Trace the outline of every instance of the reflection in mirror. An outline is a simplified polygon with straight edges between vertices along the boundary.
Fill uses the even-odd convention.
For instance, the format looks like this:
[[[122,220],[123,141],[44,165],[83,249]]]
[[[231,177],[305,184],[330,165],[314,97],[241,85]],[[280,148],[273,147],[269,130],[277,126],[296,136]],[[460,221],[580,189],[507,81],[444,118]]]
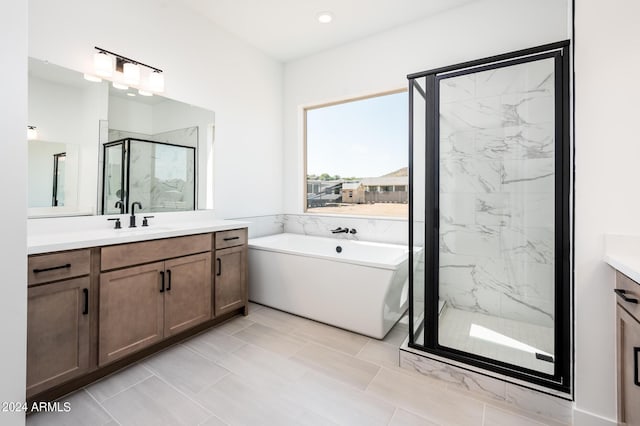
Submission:
[[[123,206],[122,213],[127,212],[132,201],[141,201],[144,207],[141,212],[188,210],[213,207],[213,162],[214,112],[159,96],[143,96],[133,89],[117,90],[106,81],[96,83],[83,80],[83,74],[29,57],[29,124],[38,128],[38,138],[29,142],[29,217],[90,214],[102,213],[109,214],[121,212],[120,208],[115,206],[115,199],[106,203],[102,185],[108,183],[111,187],[128,185],[127,170],[131,173],[131,196],[139,199],[125,199],[127,193],[126,186],[119,192],[127,206]],[[124,152],[109,152],[109,158],[105,158],[105,143],[131,138],[180,146],[175,151],[153,143],[153,148],[139,150],[146,158],[138,157],[138,167],[127,169],[122,161]],[[57,161],[57,172],[54,176],[54,154],[63,154]],[[135,155],[132,145],[131,159]],[[110,160],[105,169],[105,159]],[[108,173],[104,182],[102,175]]]

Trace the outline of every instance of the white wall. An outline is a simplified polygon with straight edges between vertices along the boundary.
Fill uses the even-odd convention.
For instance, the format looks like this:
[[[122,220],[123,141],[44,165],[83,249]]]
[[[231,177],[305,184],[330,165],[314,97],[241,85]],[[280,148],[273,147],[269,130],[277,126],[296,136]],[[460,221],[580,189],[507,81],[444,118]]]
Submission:
[[[563,0],[483,0],[402,27],[286,64],[285,71],[283,178],[285,213],[301,213],[303,209],[302,124],[302,107],[407,87],[406,74],[556,41],[567,39],[567,3]]]
[[[216,112],[216,132],[214,165],[215,199],[214,206],[220,218],[279,213],[282,208],[281,184],[282,180],[282,64],[220,29],[199,15],[184,8],[180,2],[145,0],[136,1],[116,0],[105,3],[97,0],[65,0],[64,5],[46,0],[29,0],[29,55],[80,71],[91,71],[93,46],[99,46],[165,70],[166,96]]]
[[[640,86],[638,74],[640,67],[640,33],[637,22],[640,11],[640,3],[633,0],[613,0],[605,4],[588,0],[576,0],[575,15],[576,36],[575,53],[576,102],[575,108],[576,124],[576,239],[575,243],[576,373],[576,404],[578,409],[615,420],[615,341],[613,280],[614,272],[602,262],[604,233],[640,234],[638,180],[637,172],[640,155],[640,143],[636,126],[640,112]]]
[[[81,79],[77,87],[56,82],[29,75],[28,118],[29,124],[38,127],[38,140],[43,141],[67,144],[67,164],[68,178],[66,200],[64,211],[76,210],[92,212],[96,209],[96,198],[98,159],[97,152],[99,123],[99,119],[106,119],[107,97],[107,86],[88,83]],[[46,210],[34,210],[42,213],[54,214],[55,208]],[[30,169],[34,168],[29,161]]]
[[[0,168],[0,181],[10,183],[3,186],[3,198],[8,205],[3,211],[0,223],[0,233],[2,240],[0,247],[0,267],[2,271],[2,295],[0,299],[0,317],[2,346],[0,368],[0,401],[23,401],[25,397],[26,355],[26,303],[27,299],[26,270],[26,252],[27,146],[26,139],[27,111],[27,3],[21,0],[8,0],[3,2],[0,17],[0,51],[2,55],[3,64],[11,64],[4,67],[0,81],[0,129],[2,137],[3,164]],[[13,413],[0,412],[0,423],[7,426],[24,425],[24,413],[17,412]]]
[[[113,96],[109,96],[108,116],[109,124],[109,128],[127,132],[141,133],[148,134],[153,134],[153,106],[145,103],[138,102],[134,99],[128,100]]]

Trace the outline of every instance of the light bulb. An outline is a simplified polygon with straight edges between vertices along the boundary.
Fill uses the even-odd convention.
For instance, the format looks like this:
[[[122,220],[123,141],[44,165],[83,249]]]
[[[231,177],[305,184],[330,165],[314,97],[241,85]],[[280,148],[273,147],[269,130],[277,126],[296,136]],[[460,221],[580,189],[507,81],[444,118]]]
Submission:
[[[142,89],[139,89],[138,92],[139,95],[144,96],[153,96],[153,93],[150,92]]]
[[[28,126],[27,131],[27,139],[30,140],[34,140],[38,139],[38,132],[35,126]]]
[[[83,76],[85,80],[92,82],[102,82],[102,79],[96,76],[90,74],[86,74],[86,72]]]
[[[138,85],[140,81],[140,67],[136,64],[127,62],[123,66],[124,81],[130,85]]]
[[[113,61],[111,56],[105,53],[101,52],[94,53],[94,68],[95,72],[98,76],[105,77],[111,77],[113,73]]]
[[[149,85],[150,91],[159,93],[164,92],[164,76],[162,72],[155,71],[150,74],[149,79]]]
[[[127,85],[120,83],[116,82],[112,82],[113,87],[120,90],[128,90],[129,87]]]

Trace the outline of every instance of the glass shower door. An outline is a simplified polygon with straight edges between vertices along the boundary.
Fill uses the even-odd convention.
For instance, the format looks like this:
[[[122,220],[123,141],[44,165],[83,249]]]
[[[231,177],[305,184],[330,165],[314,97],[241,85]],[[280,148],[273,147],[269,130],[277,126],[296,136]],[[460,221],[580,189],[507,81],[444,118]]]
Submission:
[[[103,178],[102,207],[102,214],[113,214],[126,213],[126,204],[125,183],[125,146],[124,142],[118,142],[105,145],[104,150],[104,165]]]
[[[438,191],[439,216],[437,220],[439,245],[437,268],[439,304],[443,307],[438,317],[437,343],[443,347],[550,375],[554,375],[556,220],[556,70],[557,52],[536,57],[435,76],[437,107]]]

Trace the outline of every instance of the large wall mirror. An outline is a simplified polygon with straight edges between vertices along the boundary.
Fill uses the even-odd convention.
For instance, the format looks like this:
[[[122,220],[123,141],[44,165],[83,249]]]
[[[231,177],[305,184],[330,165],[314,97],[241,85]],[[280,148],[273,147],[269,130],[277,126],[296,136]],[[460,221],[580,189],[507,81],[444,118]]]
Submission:
[[[116,89],[107,81],[91,82],[84,79],[81,73],[36,59],[29,58],[29,125],[35,127],[28,141],[28,216],[33,217],[128,213],[132,202],[139,201],[143,208],[136,211],[147,212],[179,211],[212,208],[213,145],[215,113],[211,111],[160,96],[143,96],[133,89]]]

